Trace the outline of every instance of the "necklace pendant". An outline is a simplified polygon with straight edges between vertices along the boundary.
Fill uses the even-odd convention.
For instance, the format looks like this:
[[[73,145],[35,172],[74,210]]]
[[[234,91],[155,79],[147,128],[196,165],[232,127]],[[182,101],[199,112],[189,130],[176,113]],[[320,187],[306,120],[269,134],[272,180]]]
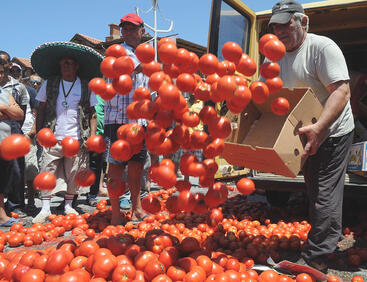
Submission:
[[[65,100],[64,102],[63,100],[62,105],[64,108],[68,108],[68,104]]]

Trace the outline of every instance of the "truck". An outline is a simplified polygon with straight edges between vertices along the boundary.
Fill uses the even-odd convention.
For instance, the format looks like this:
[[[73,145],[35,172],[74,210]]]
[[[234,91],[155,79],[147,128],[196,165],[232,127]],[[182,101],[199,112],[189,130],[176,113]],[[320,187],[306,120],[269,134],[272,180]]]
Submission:
[[[361,142],[366,140],[367,114],[367,17],[367,0],[329,0],[303,4],[304,10],[310,21],[309,32],[329,37],[336,42],[343,52],[350,72],[351,103],[356,124],[355,137],[355,142]],[[245,4],[245,0],[212,0],[208,44],[208,52],[215,54],[219,60],[223,60],[221,49],[224,43],[231,41],[238,43],[248,55],[256,61],[258,66],[263,62],[264,58],[259,52],[258,42],[262,35],[269,33],[268,22],[271,16],[271,10],[254,12]],[[249,168],[245,169],[246,161],[242,166],[231,164],[231,160],[224,155],[219,161],[221,170],[219,178],[232,176],[237,177],[245,175],[251,178],[255,183],[256,188],[264,190],[269,203],[275,205],[284,205],[288,200],[292,192],[302,191],[306,189],[303,177],[300,173],[295,177],[287,177]],[[345,181],[345,192],[360,193],[366,194],[367,189],[367,178],[347,171]],[[239,123],[244,114],[234,114],[228,111],[224,114],[233,123]],[[232,135],[226,141],[226,145],[235,142],[241,143],[241,138]],[[253,77],[247,77],[249,83],[258,80],[259,75],[257,71]],[[269,8],[277,2],[269,1]]]

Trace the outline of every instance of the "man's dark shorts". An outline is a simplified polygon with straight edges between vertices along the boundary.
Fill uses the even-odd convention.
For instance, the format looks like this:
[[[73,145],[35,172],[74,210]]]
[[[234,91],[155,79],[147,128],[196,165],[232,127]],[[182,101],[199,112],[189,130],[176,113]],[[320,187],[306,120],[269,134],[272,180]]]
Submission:
[[[106,162],[118,165],[127,165],[128,161],[120,161],[116,160],[111,156],[110,152],[110,148],[113,142],[117,141],[117,135],[116,133],[121,124],[108,124],[104,126],[104,135],[107,145],[107,147]],[[132,156],[129,161],[133,161],[139,162],[143,164],[145,163],[147,156],[147,150],[144,142],[142,149],[139,153]]]

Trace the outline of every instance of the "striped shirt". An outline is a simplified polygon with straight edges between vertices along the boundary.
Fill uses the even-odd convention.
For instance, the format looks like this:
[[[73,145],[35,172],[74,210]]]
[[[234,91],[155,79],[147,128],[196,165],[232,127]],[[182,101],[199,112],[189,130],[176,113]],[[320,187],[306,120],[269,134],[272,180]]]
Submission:
[[[134,92],[136,88],[141,87],[148,87],[148,77],[141,73],[137,73],[134,71],[131,76],[133,84],[131,92],[127,95],[122,95],[116,94],[111,100],[105,101],[105,109],[104,124],[124,124],[133,122],[137,122],[141,125],[146,125],[146,119],[139,119],[138,121],[129,119],[126,114],[126,108],[129,104],[133,102],[132,97]],[[125,48],[127,55],[131,57],[134,63],[135,69],[140,63],[134,52],[136,50],[124,43],[121,45]]]

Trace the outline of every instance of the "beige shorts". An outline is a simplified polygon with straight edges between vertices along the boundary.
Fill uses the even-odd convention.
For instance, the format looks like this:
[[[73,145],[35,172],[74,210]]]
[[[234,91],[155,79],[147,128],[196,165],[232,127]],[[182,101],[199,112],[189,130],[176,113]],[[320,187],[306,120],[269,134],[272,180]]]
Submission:
[[[37,145],[33,143],[34,144],[31,144],[29,153],[25,155],[25,179],[28,183],[28,181],[33,181],[39,172],[39,168],[37,154]]]
[[[48,196],[60,192],[66,192],[69,194],[73,194],[89,193],[89,187],[79,187],[76,185],[74,180],[76,175],[79,171],[89,167],[89,154],[86,148],[80,148],[79,153],[75,156],[71,158],[64,157],[60,143],[58,142],[54,147],[50,148],[44,148],[42,154],[40,162],[40,171],[48,171],[54,173],[57,178],[57,183],[55,188],[51,191],[42,191],[40,196]]]

